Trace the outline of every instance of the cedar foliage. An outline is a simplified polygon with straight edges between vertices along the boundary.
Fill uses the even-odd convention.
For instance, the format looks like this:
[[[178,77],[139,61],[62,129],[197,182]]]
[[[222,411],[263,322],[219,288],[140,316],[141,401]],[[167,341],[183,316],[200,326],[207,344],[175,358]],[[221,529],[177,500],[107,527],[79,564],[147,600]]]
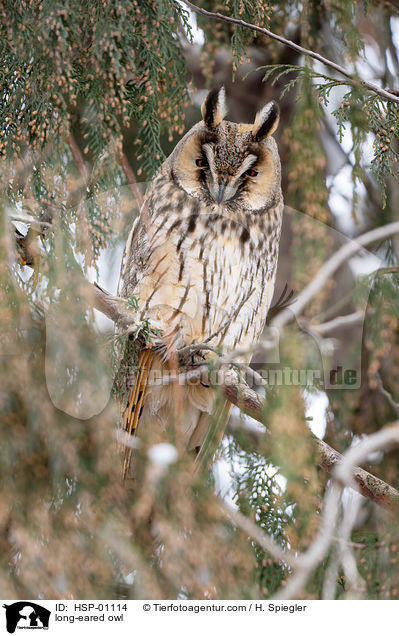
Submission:
[[[353,183],[348,211],[354,234],[397,218],[398,105],[381,99],[356,81],[368,64],[362,56],[371,37],[379,55],[379,80],[393,91],[399,63],[393,37],[398,11],[395,3],[360,5],[344,0],[325,0],[321,3],[275,2],[272,6],[258,0],[202,0],[198,5],[265,27],[350,68],[355,81],[351,83],[269,39],[245,29],[199,16],[197,21],[204,34],[204,45],[193,43],[188,10],[175,0],[98,0],[59,2],[38,0],[0,1],[0,177],[1,181],[0,270],[0,364],[1,444],[0,588],[3,598],[269,598],[291,574],[285,565],[274,561],[221,514],[211,472],[192,477],[192,459],[181,452],[178,461],[161,473],[148,460],[149,437],[136,452],[141,473],[132,493],[120,485],[120,460],[114,437],[119,410],[111,398],[113,334],[99,332],[83,277],[102,268],[104,254],[118,254],[138,210],[129,166],[138,181],[150,178],[172,146],[199,116],[196,90],[223,81],[250,118],[267,99],[281,97],[282,115],[279,136],[286,203],[305,214],[286,214],[280,280],[297,292],[312,278],[336,245],[337,209],[331,196],[341,183],[335,176],[345,167]],[[232,468],[231,494],[239,509],[282,546],[302,550],[311,544],[319,524],[327,477],[318,470],[305,422],[306,401],[317,392],[328,397],[326,440],[342,452],[356,436],[375,431],[398,416],[379,388],[379,381],[399,401],[397,275],[398,242],[391,240],[377,246],[379,259],[392,270],[373,277],[355,277],[349,269],[315,298],[306,316],[323,321],[368,305],[362,348],[355,348],[353,334],[338,334],[335,355],[349,366],[361,363],[362,385],[354,390],[283,384],[271,390],[264,419],[273,436],[255,449],[250,435],[228,436],[218,452]],[[359,571],[365,582],[364,598],[399,598],[398,531],[391,519],[367,501],[352,538]],[[319,369],[320,353],[311,338],[292,326],[284,332],[279,366],[258,361],[265,368]],[[397,451],[390,451],[367,468],[398,488]],[[334,554],[334,546],[301,593],[304,598],[321,598],[327,567]],[[341,570],[336,577],[336,599],[352,593]]]

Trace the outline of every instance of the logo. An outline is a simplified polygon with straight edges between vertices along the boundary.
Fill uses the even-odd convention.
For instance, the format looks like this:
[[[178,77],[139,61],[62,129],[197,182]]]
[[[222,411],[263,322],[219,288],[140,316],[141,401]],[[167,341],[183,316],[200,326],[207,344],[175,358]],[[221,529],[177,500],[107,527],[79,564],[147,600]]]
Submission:
[[[4,604],[3,606],[6,610],[6,623],[7,631],[12,634],[14,633],[16,629],[48,629],[49,619],[51,612],[47,609],[37,604],[30,602],[21,601],[8,605]]]

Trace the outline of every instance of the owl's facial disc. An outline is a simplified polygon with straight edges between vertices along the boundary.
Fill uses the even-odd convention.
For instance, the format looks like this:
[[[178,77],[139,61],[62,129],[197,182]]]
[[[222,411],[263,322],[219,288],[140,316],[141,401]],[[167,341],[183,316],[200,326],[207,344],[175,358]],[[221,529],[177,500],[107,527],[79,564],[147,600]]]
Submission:
[[[279,116],[279,106],[274,102],[270,102],[257,113],[253,124],[235,123],[224,120],[226,109],[223,89],[214,89],[207,96],[201,109],[203,120],[192,128],[179,143],[172,154],[170,162],[174,181],[187,193],[207,204],[213,203],[235,211],[241,207],[247,210],[262,210],[270,196],[280,174],[280,165],[275,141],[270,136],[277,128]]]
[[[221,204],[238,198],[248,181],[256,179],[258,172],[255,168],[259,157],[255,154],[249,153],[245,157],[237,158],[235,162],[229,162],[225,160],[223,152],[218,152],[219,148],[210,144],[203,144],[201,156],[194,161],[201,172],[200,176],[210,195],[217,204]]]

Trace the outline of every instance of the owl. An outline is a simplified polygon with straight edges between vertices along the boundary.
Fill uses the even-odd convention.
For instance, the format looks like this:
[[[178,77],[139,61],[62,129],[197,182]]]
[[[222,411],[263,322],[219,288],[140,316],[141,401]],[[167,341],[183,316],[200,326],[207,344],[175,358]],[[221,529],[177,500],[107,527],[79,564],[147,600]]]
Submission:
[[[178,352],[188,345],[204,344],[227,353],[243,349],[240,361],[249,363],[252,349],[262,333],[274,288],[283,210],[280,162],[276,142],[271,136],[278,126],[279,106],[271,101],[257,113],[253,124],[224,121],[226,110],[224,87],[210,91],[201,107],[202,120],[187,132],[164,163],[148,189],[140,214],[134,223],[127,242],[122,266],[119,295],[133,302],[138,333],[147,334],[134,360],[126,356],[122,374],[125,382],[125,400],[122,407],[122,427],[131,435],[150,431],[154,440],[164,439],[179,416],[179,429],[186,447],[199,452],[207,435],[215,400],[215,391],[204,382],[179,386],[179,396],[173,382],[164,383],[158,379],[174,370],[182,371]],[[193,346],[184,370],[209,361],[216,354]],[[132,474],[131,451],[126,449],[123,470],[124,478]],[[226,403],[217,415],[226,423],[230,407]]]

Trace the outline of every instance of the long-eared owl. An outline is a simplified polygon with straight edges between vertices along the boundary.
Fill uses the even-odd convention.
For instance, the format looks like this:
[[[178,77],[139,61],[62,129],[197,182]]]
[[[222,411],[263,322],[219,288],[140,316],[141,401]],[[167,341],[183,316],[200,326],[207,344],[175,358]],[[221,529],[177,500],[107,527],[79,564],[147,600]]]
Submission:
[[[137,324],[151,325],[152,341],[143,345],[134,365],[124,371],[127,390],[123,408],[123,427],[130,435],[151,430],[153,440],[162,441],[176,419],[176,388],[173,383],[165,384],[156,380],[176,364],[178,350],[188,345],[204,343],[227,352],[247,348],[249,353],[239,359],[249,363],[251,349],[262,333],[274,288],[283,208],[280,163],[276,142],[271,136],[279,122],[279,106],[271,101],[258,112],[252,124],[226,122],[225,92],[223,88],[210,90],[201,108],[202,120],[188,131],[162,166],[149,188],[139,215],[134,223],[127,242],[121,273],[120,296],[134,299]],[[185,444],[190,449],[200,449],[207,431],[215,399],[214,390],[203,382],[181,386],[178,402],[180,425]],[[212,355],[200,349],[190,357],[194,366]],[[124,476],[130,472],[131,454],[127,449],[124,464]],[[230,408],[226,405],[223,416],[227,419]]]

